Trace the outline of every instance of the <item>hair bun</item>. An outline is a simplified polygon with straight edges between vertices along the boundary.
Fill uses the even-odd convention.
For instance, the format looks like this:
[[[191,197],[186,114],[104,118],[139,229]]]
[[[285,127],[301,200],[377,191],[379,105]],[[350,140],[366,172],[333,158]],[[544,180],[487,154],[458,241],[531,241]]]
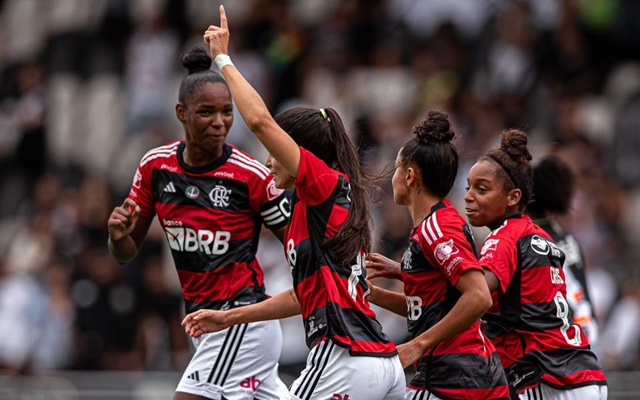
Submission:
[[[200,46],[196,46],[181,56],[181,61],[183,66],[187,69],[189,74],[210,70],[212,63],[212,59],[208,52],[204,47]]]
[[[532,157],[527,148],[528,139],[526,133],[517,129],[509,129],[503,131],[500,136],[501,140],[500,148],[512,159],[517,162],[523,164],[532,160]]]
[[[454,138],[455,134],[450,128],[450,124],[446,113],[439,111],[430,111],[428,114],[426,119],[420,124],[414,127],[414,133],[419,144],[424,144],[436,142],[449,142]]]

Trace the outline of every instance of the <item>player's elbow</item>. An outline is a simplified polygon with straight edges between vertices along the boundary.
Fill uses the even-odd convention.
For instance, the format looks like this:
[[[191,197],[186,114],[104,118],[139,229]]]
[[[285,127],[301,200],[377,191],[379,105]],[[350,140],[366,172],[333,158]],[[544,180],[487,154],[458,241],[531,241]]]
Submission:
[[[473,290],[473,303],[475,306],[476,311],[480,316],[484,314],[493,304],[491,295],[488,289],[485,285],[481,285],[483,286],[478,287]]]
[[[266,109],[264,110],[256,111],[252,112],[244,118],[247,126],[254,134],[258,135],[262,135],[266,133],[271,125],[275,123],[270,113]]]

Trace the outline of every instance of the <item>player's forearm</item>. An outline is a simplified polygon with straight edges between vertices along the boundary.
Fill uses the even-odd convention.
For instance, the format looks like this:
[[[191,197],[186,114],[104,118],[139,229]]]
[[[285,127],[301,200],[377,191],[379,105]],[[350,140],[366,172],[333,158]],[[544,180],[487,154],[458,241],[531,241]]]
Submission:
[[[368,298],[369,302],[404,317],[407,317],[407,309],[406,300],[404,294],[380,288],[372,285],[371,288],[371,293]]]
[[[230,325],[234,325],[260,321],[284,319],[301,313],[300,305],[293,289],[290,289],[262,302],[243,307],[236,308],[228,311],[228,321]]]
[[[228,84],[236,106],[247,126],[261,142],[272,156],[293,176],[297,176],[300,158],[298,146],[276,123],[263,100],[258,93],[241,74],[234,65],[224,66],[222,72]]]
[[[454,306],[445,317],[422,334],[415,338],[424,351],[430,347],[434,346],[464,330],[480,318],[491,304],[480,300],[479,293],[471,292],[464,292]]]
[[[137,248],[136,244],[130,236],[126,236],[118,240],[112,240],[110,237],[108,240],[108,247],[111,254],[118,262],[123,264],[129,262],[134,259],[137,254]]]

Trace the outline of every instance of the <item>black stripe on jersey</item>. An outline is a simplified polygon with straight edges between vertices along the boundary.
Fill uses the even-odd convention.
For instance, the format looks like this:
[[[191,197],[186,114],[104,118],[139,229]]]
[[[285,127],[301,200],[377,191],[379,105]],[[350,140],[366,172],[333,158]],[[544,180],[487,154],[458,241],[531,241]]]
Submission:
[[[436,356],[423,356],[418,362],[417,368],[419,380],[410,382],[414,386],[423,387],[425,383],[425,377],[428,385],[427,389],[433,389],[437,392],[437,388],[459,389],[490,389],[507,384],[498,355],[496,351],[492,355],[489,363],[484,356],[472,354],[447,354]]]
[[[249,188],[247,182],[210,176],[196,176],[173,173],[167,170],[153,169],[152,174],[152,185],[153,195],[157,203],[217,209],[223,209],[231,211],[242,211],[250,209],[250,201]],[[195,197],[187,197],[186,189],[193,186],[197,187],[199,194]],[[165,191],[165,190],[172,182],[174,191]]]
[[[248,326],[247,324],[231,326],[228,331],[215,363],[208,378],[207,382],[217,384],[215,385],[223,386],[229,374],[229,372],[234,362]]]
[[[334,303],[328,303],[325,307],[321,307],[314,310],[304,321],[307,334],[306,343],[309,348],[311,348],[325,337],[338,336],[348,337],[355,341],[388,343],[389,339],[383,334],[381,326],[377,320],[372,319],[355,309],[340,308],[340,306]],[[382,357],[386,356],[375,352],[372,356]],[[390,357],[395,355],[395,353],[387,355]],[[309,321],[313,321],[313,326],[311,326]],[[369,355],[359,353],[359,355]]]
[[[558,311],[555,302],[552,301],[547,303],[539,303],[521,304],[521,310],[520,319],[523,323],[524,326],[527,326],[529,331],[544,331],[563,326],[563,321],[559,318],[556,317]],[[541,318],[541,316],[548,316],[545,318]]]
[[[426,305],[423,305],[422,310],[422,314],[418,320],[411,320],[407,319],[408,329],[413,338],[427,330],[440,321],[445,314],[441,314],[440,312],[442,305],[441,301]]]
[[[200,302],[185,301],[185,309],[187,313],[191,313],[200,309],[226,310],[256,303],[265,300],[267,297],[265,293],[265,286],[256,286],[254,287],[247,287],[236,293],[233,297],[226,299],[222,299]]]
[[[293,394],[303,400],[309,399],[314,392],[318,382],[321,377],[328,362],[335,346],[333,342],[329,340],[324,341],[319,343],[312,361],[312,365],[309,371],[305,376],[300,384]]]
[[[568,348],[566,349],[558,349],[546,352],[536,351],[530,352],[526,357],[533,357],[540,361],[539,363],[550,375],[558,377],[567,376],[577,372],[588,370],[602,370],[597,361],[596,356],[587,348]],[[548,386],[555,387],[555,385],[545,382]],[[557,389],[564,389],[565,387]]]
[[[550,267],[562,268],[565,256],[555,243],[538,235],[533,234],[520,238],[517,243],[519,257],[519,264],[523,270],[532,268],[543,267]]]

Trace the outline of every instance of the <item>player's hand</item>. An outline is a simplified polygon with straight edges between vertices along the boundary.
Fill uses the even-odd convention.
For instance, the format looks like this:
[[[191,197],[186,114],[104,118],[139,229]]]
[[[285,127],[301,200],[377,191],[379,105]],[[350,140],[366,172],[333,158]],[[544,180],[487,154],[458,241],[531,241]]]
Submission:
[[[191,336],[196,338],[205,333],[217,332],[227,328],[230,326],[227,316],[227,312],[223,311],[209,310],[202,309],[189,314],[182,321],[181,325],[185,327],[185,332]]]
[[[401,280],[401,268],[399,263],[388,258],[378,253],[369,253],[366,260],[367,278],[370,279],[381,277],[393,279]]]
[[[203,37],[204,41],[209,47],[212,59],[213,58],[220,54],[228,54],[229,34],[227,20],[224,8],[221,4],[219,7],[220,19],[220,26],[210,25],[204,33]]]
[[[121,206],[115,207],[110,216],[108,222],[108,230],[109,236],[112,241],[117,241],[129,235],[135,227],[140,212],[140,208],[133,200],[126,198]]]
[[[413,340],[406,343],[401,344],[397,346],[397,349],[402,367],[406,368],[414,363],[420,359],[424,354],[425,350],[418,345],[415,340]]]

